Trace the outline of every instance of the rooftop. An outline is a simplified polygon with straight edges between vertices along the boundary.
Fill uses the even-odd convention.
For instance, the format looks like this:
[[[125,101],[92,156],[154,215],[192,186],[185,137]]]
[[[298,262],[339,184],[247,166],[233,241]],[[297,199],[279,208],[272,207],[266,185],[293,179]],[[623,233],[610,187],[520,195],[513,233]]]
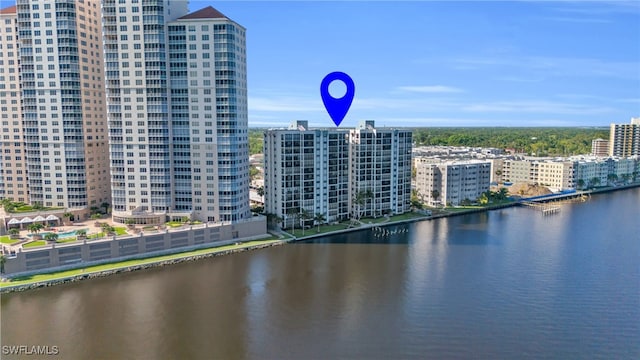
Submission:
[[[0,9],[0,14],[15,14],[17,13],[15,5],[2,9]]]
[[[177,19],[179,20],[190,19],[207,19],[220,18],[224,18],[228,19],[229,18],[211,6],[209,6],[194,12],[188,14]]]

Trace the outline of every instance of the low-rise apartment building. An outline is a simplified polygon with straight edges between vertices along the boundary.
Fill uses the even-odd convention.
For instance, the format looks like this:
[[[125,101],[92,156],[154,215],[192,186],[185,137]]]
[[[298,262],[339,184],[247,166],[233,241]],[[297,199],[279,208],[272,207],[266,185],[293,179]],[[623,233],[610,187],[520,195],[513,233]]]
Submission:
[[[451,161],[439,163],[427,158],[421,159],[416,159],[416,191],[423,202],[430,206],[447,205],[458,205],[467,200],[473,201],[479,197],[490,188],[492,167],[490,161]]]

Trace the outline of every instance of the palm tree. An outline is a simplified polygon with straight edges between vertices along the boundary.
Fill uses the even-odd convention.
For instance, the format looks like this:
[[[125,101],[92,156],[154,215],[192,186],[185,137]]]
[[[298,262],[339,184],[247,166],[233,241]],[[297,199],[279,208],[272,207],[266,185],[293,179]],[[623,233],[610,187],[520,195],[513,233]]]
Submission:
[[[437,201],[440,196],[440,192],[437,190],[432,190],[431,192],[431,196],[435,204],[436,201],[437,203]]]
[[[258,187],[256,191],[259,196],[262,197],[264,196],[264,188],[265,187],[262,186]]]
[[[583,189],[585,185],[585,181],[583,179],[579,179],[577,182],[577,185],[578,189]]]
[[[596,187],[600,184],[600,178],[597,177],[593,177],[590,182],[591,182],[591,186]]]
[[[38,237],[38,233],[45,227],[41,224],[39,223],[33,223],[28,226],[28,230],[34,235],[34,238]]]
[[[507,199],[508,195],[508,189],[503,187],[499,189],[499,190],[496,194],[496,199],[499,200],[503,200]]]
[[[326,221],[326,218],[324,214],[320,213],[316,213],[313,219],[317,226],[317,232],[319,233],[320,231],[319,226]]]
[[[69,223],[71,218],[72,216],[73,218],[73,214],[69,212],[65,212],[63,215],[63,218],[65,218],[65,223]]]
[[[54,233],[48,233],[44,236],[45,240],[52,242],[56,242],[58,240],[59,236],[58,234]]]
[[[83,229],[79,229],[81,230],[77,230],[75,234],[76,234],[76,239],[78,240],[86,238],[87,232],[87,230]]]
[[[295,225],[299,217],[300,211],[300,209],[298,208],[289,208],[286,213],[287,217],[291,217],[293,220],[293,230],[295,230]]]
[[[364,191],[358,191],[355,196],[353,200],[353,204],[357,207],[354,213],[354,217],[358,220],[360,219],[361,215],[361,208],[366,202],[366,192]]]
[[[5,255],[4,254],[0,254],[0,273],[4,274],[5,266],[5,264],[7,260]]]
[[[306,209],[302,208],[300,212],[299,217],[301,222],[302,232],[303,237],[304,235],[304,231],[306,226],[306,222],[309,220],[313,219],[313,216],[311,212]]]

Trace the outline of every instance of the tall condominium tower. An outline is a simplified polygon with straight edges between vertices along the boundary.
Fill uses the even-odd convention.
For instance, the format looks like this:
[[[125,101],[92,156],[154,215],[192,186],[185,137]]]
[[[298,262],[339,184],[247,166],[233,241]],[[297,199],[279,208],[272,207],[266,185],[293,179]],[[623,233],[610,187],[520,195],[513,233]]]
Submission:
[[[2,123],[0,145],[0,198],[8,198],[16,201],[28,203],[29,199],[27,169],[22,124],[20,75],[19,68],[19,57],[17,16],[16,5],[5,9],[0,9],[0,118]]]
[[[323,214],[325,220],[329,222],[344,220],[349,218],[349,155],[348,130],[334,129],[309,129],[307,121],[296,121],[287,129],[275,129],[266,131],[264,135],[265,212],[281,217],[285,227],[298,226],[300,211],[310,215]],[[312,222],[309,217],[306,221]]]
[[[396,213],[402,213],[410,210],[412,157],[412,131],[392,128],[376,128],[373,120],[362,121],[355,129],[350,131],[350,165],[351,201],[361,202],[361,211],[363,216],[378,216],[387,212]]]
[[[169,219],[186,217],[209,222],[236,222],[250,218],[249,200],[245,29],[211,7],[187,14],[187,1],[126,2],[103,0],[105,51],[114,221],[123,221],[130,217],[137,223],[157,224]]]
[[[408,130],[381,128],[376,129],[372,121],[363,122],[357,129],[309,129],[307,121],[296,121],[287,129],[275,129],[266,131],[264,137],[265,211],[281,218],[285,227],[299,226],[299,222],[312,226],[316,214],[322,214],[324,221],[330,222],[365,216],[381,216],[389,213],[398,214],[410,210],[412,133]]]
[[[22,161],[21,152],[26,160],[27,172],[14,175],[28,175],[29,202],[51,207],[61,207],[82,212],[88,217],[88,208],[110,201],[108,174],[106,115],[104,92],[100,8],[99,0],[76,1],[72,0],[40,1],[18,0],[16,5],[19,55],[20,63],[8,64],[3,69],[19,71],[21,90],[17,95],[9,87],[7,100],[13,103],[22,96],[21,118],[21,129],[11,120],[9,128],[14,136],[23,136],[24,150],[14,143],[14,161]],[[4,37],[9,36],[8,26],[2,30]],[[5,195],[20,200],[20,194]],[[19,113],[12,109],[8,114],[12,117]]]
[[[609,155],[614,156],[627,157],[629,156],[640,155],[640,118],[632,118],[630,124],[610,124]]]

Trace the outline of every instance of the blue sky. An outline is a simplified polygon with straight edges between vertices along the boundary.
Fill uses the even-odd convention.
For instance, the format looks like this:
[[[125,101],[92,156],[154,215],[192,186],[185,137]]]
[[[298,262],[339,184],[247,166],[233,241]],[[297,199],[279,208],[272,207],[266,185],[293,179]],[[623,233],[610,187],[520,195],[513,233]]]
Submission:
[[[352,106],[341,126],[348,127],[363,119],[374,119],[378,126],[601,126],[613,123],[628,123],[631,117],[640,116],[640,1],[485,1],[463,2],[409,1],[403,2],[361,1],[332,2],[322,1],[200,1],[190,1],[190,9],[196,10],[209,4],[247,28],[249,107],[249,125],[255,127],[287,125],[292,120],[305,119],[315,126],[334,126],[322,103],[319,88],[322,78],[332,71],[344,71],[354,79],[356,90]],[[333,83],[331,90],[340,88],[339,83]]]

